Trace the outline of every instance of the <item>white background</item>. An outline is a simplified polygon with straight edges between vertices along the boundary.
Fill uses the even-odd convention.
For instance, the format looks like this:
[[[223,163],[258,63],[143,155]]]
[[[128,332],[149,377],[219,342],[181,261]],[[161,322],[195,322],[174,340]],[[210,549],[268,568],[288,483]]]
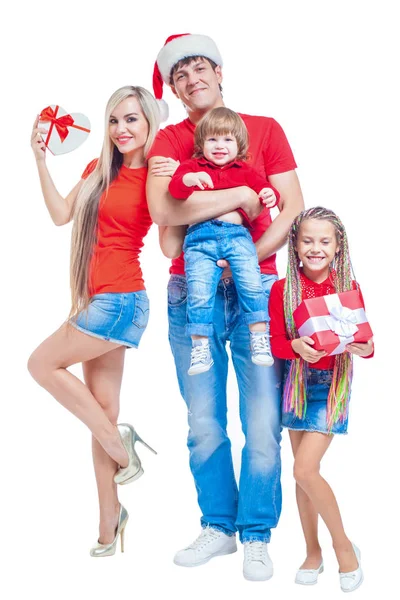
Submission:
[[[172,562],[173,554],[199,534],[199,511],[188,465],[186,412],[179,394],[167,339],[166,292],[168,262],[159,251],[155,226],[147,238],[142,262],[151,305],[151,319],[139,352],[128,351],[123,386],[121,420],[134,423],[140,434],[160,452],[156,458],[139,447],[146,474],[136,483],[120,490],[120,498],[130,513],[125,554],[97,561],[89,557],[89,549],[97,538],[97,496],[91,462],[89,431],[29,378],[25,365],[31,351],[66,318],[70,306],[68,273],[70,226],[56,229],[45,210],[29,140],[34,116],[51,102],[88,115],[94,129],[85,144],[71,154],[47,159],[59,192],[68,193],[89,161],[98,155],[103,137],[103,115],[106,101],[114,90],[127,83],[151,88],[154,59],[168,34],[188,32],[203,33],[214,37],[224,58],[224,98],[227,106],[242,112],[272,116],[282,124],[294,151],[307,207],[320,203],[337,211],[347,226],[356,276],[361,283],[376,341],[376,357],[370,361],[357,360],[348,436],[334,440],[321,470],[335,490],[349,537],[360,546],[366,583],[356,592],[358,598],[396,597],[399,515],[397,431],[399,409],[397,339],[398,269],[398,155],[399,121],[397,28],[393,2],[325,1],[195,2],[146,3],[120,0],[100,8],[100,2],[44,2],[19,4],[2,17],[2,224],[0,237],[2,268],[2,326],[1,543],[4,598],[79,599],[139,598],[150,599],[166,595],[179,599],[238,597],[270,598],[341,597],[336,566],[328,532],[320,525],[326,569],[316,588],[294,586],[295,571],[304,558],[304,545],[295,503],[291,454],[286,431],[282,437],[284,508],[269,549],[276,568],[273,579],[265,583],[246,582],[241,575],[242,550],[196,569],[177,568]],[[233,441],[235,465],[238,470],[243,441],[237,410],[238,400],[234,376],[229,374],[229,430]],[[168,90],[165,96],[170,106],[170,123],[185,117],[183,108]],[[286,254],[282,250],[278,260],[280,275],[284,276]]]

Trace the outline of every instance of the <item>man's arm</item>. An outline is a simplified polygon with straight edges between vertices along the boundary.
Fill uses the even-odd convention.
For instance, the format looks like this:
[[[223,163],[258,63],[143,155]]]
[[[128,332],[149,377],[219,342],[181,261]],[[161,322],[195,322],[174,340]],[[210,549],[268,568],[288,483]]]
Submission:
[[[150,172],[155,161],[162,157],[152,157],[149,161],[149,169],[147,181],[147,198],[150,214],[155,223],[162,226],[169,225],[182,225],[203,222],[239,208],[243,208],[250,219],[256,218],[263,208],[258,199],[257,194],[247,187],[240,187],[232,189],[212,191],[197,191],[192,193],[185,202],[173,198],[169,193],[168,189],[170,177],[157,177]]]
[[[294,219],[304,208],[304,202],[297,174],[293,169],[291,171],[269,176],[269,181],[280,192],[280,201],[278,205],[280,213],[256,243],[257,254],[260,262],[269,256],[275,253],[286,243],[289,230]]]
[[[179,257],[182,252],[182,248],[186,232],[186,226],[159,226],[159,243],[162,251],[164,255],[168,258],[174,259]]]

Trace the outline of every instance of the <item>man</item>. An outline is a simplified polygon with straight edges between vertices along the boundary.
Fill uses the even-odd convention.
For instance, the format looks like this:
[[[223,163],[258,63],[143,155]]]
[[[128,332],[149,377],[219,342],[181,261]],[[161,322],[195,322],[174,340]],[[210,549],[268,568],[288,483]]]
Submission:
[[[212,369],[195,377],[188,376],[191,351],[191,338],[185,334],[187,293],[183,257],[173,260],[168,290],[170,342],[175,361],[180,390],[188,408],[190,465],[197,489],[199,506],[202,512],[202,532],[195,542],[175,555],[174,562],[182,566],[198,566],[216,556],[236,552],[236,530],[244,546],[244,577],[253,580],[266,580],[273,576],[273,566],[267,550],[272,528],[277,525],[281,508],[280,465],[280,364],[270,368],[257,366],[251,362],[248,327],[241,316],[234,283],[227,270],[223,273],[218,289],[214,312],[214,335],[210,340],[214,364]],[[222,59],[213,39],[202,35],[183,34],[169,37],[157,58],[154,79],[155,98],[162,98],[162,82],[167,83],[186,107],[188,118],[159,132],[149,156],[149,172],[147,194],[150,212],[155,222],[161,226],[176,226],[205,221],[241,207],[253,219],[251,233],[257,249],[266,298],[276,278],[275,253],[284,243],[291,223],[304,206],[300,187],[295,170],[296,165],[286,137],[277,122],[270,118],[241,115],[249,132],[251,163],[280,193],[279,214],[272,223],[268,210],[259,215],[261,206],[256,193],[246,187],[215,191],[196,191],[184,202],[172,198],[168,192],[168,159],[182,162],[193,155],[193,137],[196,124],[211,109],[224,105],[221,93]],[[234,476],[230,441],[227,435],[227,409],[226,388],[228,357],[225,346],[229,341],[240,394],[240,416],[246,441],[242,453],[239,490]]]

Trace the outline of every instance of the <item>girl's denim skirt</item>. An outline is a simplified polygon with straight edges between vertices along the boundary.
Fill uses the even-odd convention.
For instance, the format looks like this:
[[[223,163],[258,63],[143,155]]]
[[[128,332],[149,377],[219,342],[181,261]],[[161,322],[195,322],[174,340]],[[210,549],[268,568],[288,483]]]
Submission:
[[[332,379],[332,370],[321,370],[309,368],[307,378],[307,407],[305,416],[301,419],[291,412],[282,412],[282,426],[292,430],[309,431],[313,431],[328,434],[346,434],[348,423],[348,412],[345,420],[337,422],[329,431],[327,425],[327,400]],[[290,361],[287,361],[285,367],[284,380],[285,382],[290,366]]]
[[[128,293],[104,293],[94,295],[90,300],[88,307],[70,320],[70,324],[80,331],[89,335],[128,347],[138,348],[140,340],[148,323],[149,313],[149,301],[145,291],[139,291]]]

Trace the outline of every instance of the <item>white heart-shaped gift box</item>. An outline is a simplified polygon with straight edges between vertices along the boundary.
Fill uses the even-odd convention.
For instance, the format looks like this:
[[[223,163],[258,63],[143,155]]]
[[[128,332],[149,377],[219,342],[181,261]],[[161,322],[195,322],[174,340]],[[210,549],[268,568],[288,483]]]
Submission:
[[[90,121],[84,114],[78,113],[69,113],[58,105],[50,105],[41,112],[39,119],[39,127],[47,130],[47,135],[42,134],[46,147],[55,155],[59,155],[73,151],[81,145],[86,139],[90,132]]]

